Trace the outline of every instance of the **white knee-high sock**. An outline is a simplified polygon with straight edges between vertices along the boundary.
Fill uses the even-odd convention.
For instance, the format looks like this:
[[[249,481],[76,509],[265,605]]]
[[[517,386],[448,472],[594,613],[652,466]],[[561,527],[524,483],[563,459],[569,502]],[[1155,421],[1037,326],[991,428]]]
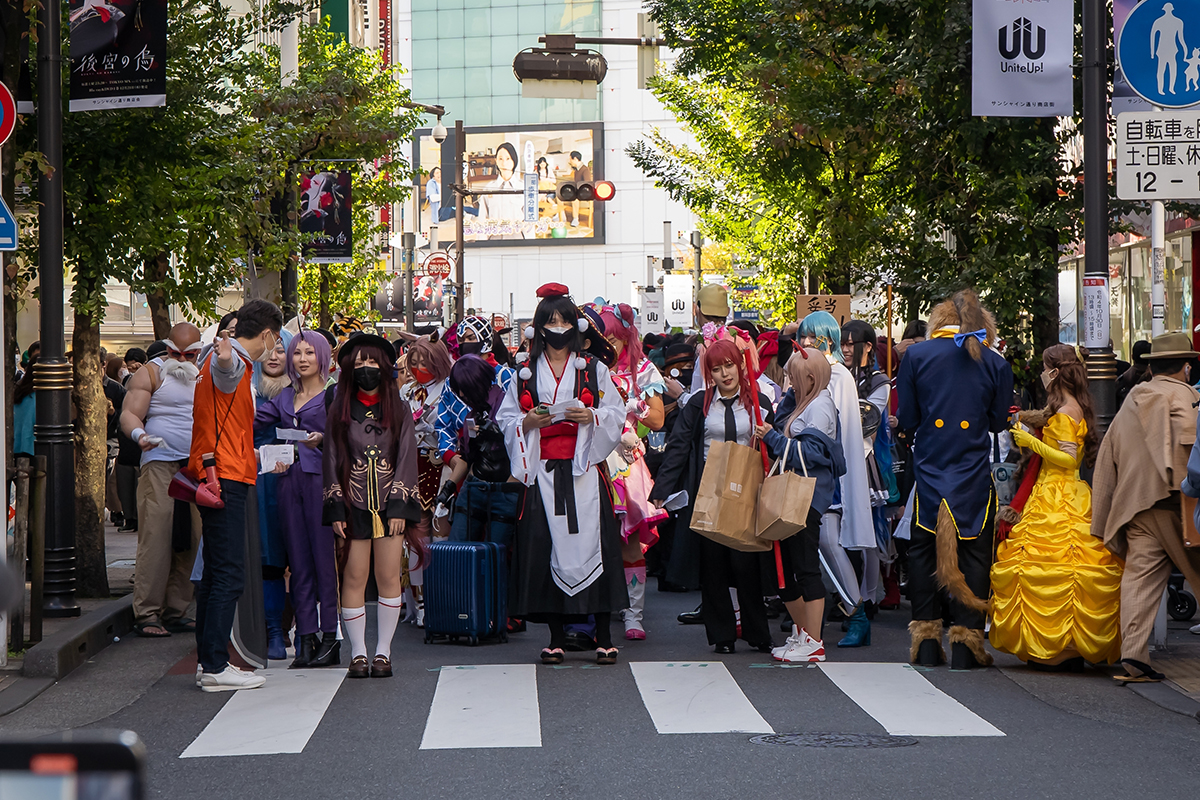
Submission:
[[[345,631],[351,646],[351,658],[358,656],[366,657],[367,651],[365,638],[366,624],[366,611],[365,606],[356,608],[343,607],[342,612]]]
[[[376,650],[376,654],[390,658],[392,640],[400,617],[401,597],[389,598],[380,596],[378,600],[377,613],[377,626],[378,638]]]

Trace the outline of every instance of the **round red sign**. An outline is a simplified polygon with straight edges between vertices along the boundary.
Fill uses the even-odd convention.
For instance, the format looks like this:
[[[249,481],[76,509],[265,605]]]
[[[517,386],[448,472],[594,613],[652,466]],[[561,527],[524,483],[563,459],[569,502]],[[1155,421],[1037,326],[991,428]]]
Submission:
[[[444,278],[448,276],[453,272],[454,266],[454,261],[448,254],[443,251],[436,251],[427,255],[422,264],[422,272],[427,275],[438,275]]]
[[[13,97],[6,85],[0,82],[0,146],[7,142],[13,131],[17,116],[16,105]]]

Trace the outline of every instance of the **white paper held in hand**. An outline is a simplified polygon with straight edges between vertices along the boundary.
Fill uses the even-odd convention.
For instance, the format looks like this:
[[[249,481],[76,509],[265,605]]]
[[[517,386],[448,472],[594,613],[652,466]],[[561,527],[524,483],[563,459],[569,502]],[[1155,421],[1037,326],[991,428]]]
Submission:
[[[302,430],[287,428],[278,428],[277,426],[276,431],[277,438],[284,441],[304,442],[309,438],[310,433]]]
[[[566,400],[547,406],[547,410],[550,415],[553,422],[559,422],[564,420],[567,411],[576,408],[581,409],[585,407],[581,400],[577,398],[571,398]]]
[[[294,463],[294,448],[290,443],[281,445],[264,445],[259,448],[260,468],[260,473],[265,473],[273,471],[276,465],[281,463],[289,466]]]

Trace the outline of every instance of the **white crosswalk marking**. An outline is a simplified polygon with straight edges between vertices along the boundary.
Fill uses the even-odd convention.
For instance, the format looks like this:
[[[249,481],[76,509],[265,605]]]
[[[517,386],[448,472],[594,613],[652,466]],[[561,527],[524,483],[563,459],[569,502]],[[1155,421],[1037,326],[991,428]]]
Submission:
[[[441,668],[420,749],[425,750],[442,749],[541,747],[540,713],[538,700],[536,666],[530,664],[505,665],[445,666]]]
[[[973,736],[1006,736],[1001,731],[935,687],[910,665],[891,663],[823,663],[819,666],[835,685],[893,735],[942,737]]]
[[[301,670],[272,669],[259,671],[266,679],[265,685],[258,689],[237,691],[182,754],[181,758],[258,755],[302,752],[345,678],[346,670]]]
[[[660,734],[698,733],[770,733],[774,732],[746,697],[722,662],[632,662],[630,666],[644,704]]]

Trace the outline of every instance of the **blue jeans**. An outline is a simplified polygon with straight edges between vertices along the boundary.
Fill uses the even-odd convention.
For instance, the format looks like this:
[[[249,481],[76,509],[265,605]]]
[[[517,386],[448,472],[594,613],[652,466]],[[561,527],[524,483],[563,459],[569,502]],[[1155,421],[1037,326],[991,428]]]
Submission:
[[[246,519],[246,498],[253,485],[222,479],[220,485],[225,507],[221,509],[200,507],[204,548],[203,576],[196,591],[196,637],[199,662],[205,673],[220,673],[228,663],[228,645],[237,604],[244,588]]]

